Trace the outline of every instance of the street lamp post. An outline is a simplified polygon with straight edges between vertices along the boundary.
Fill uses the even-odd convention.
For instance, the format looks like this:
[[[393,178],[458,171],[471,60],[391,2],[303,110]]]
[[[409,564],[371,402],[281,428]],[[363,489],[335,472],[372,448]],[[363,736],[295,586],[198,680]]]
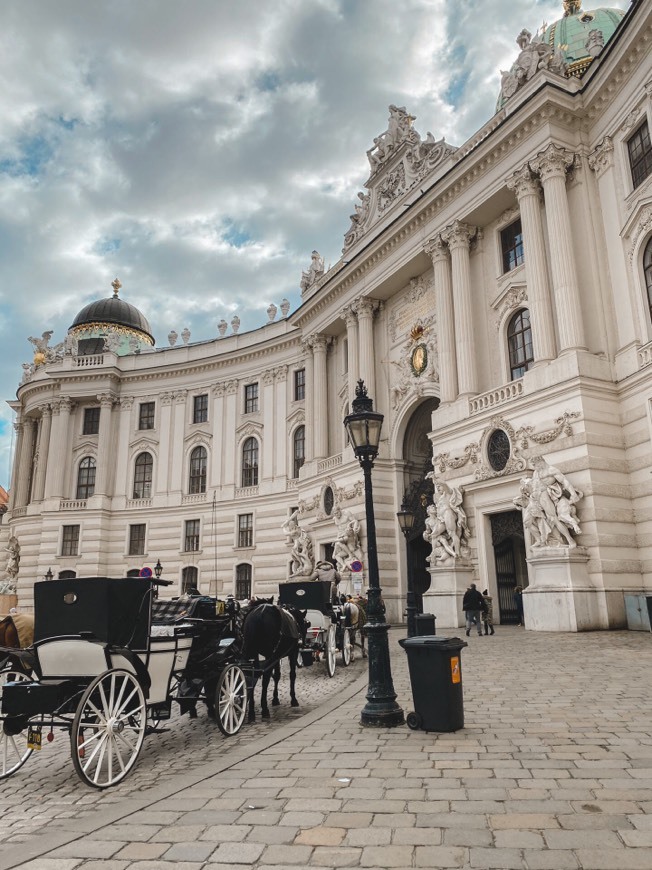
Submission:
[[[154,568],[154,571],[156,579],[160,579],[161,576],[163,571],[163,567],[161,564],[160,559],[158,559],[156,564]]]
[[[406,599],[407,621],[407,633],[408,637],[412,637],[417,634],[416,627],[416,620],[417,608],[415,599],[412,561],[409,546],[409,537],[414,525],[415,516],[413,512],[409,510],[407,505],[404,501],[399,512],[397,512],[397,516],[401,530],[404,535],[406,543],[407,569],[407,592]]]
[[[378,452],[383,415],[373,411],[373,400],[369,398],[363,381],[359,380],[356,389],[356,397],[352,403],[352,413],[346,416],[344,422],[352,447],[364,473],[368,568],[369,576],[367,621],[369,674],[367,702],[361,713],[361,725],[388,727],[404,724],[404,712],[397,702],[392,680],[388,641],[388,628],[383,611],[379,578],[374,509],[372,492],[371,469]]]
[[[53,573],[50,567],[49,567],[47,572],[45,573],[44,577],[46,581],[49,581],[53,579]]]

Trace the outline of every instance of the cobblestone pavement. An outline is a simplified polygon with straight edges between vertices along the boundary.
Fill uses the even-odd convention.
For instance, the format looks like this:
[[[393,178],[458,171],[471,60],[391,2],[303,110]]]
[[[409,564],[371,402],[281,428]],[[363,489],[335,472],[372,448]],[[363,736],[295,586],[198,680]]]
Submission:
[[[3,837],[18,835],[19,822],[31,815],[31,837],[23,844],[4,843],[0,867],[28,870],[219,870],[236,865],[259,868],[316,867],[409,868],[495,868],[527,870],[652,870],[652,636],[641,632],[601,632],[572,635],[535,634],[514,628],[498,628],[495,637],[471,637],[463,656],[466,728],[453,734],[428,734],[403,728],[362,729],[358,721],[366,684],[366,665],[358,661],[353,672],[338,671],[339,686],[313,670],[300,675],[324,701],[307,713],[280,712],[277,722],[246,730],[217,755],[208,756],[203,719],[181,724],[155,745],[153,736],[130,781],[99,796],[76,781],[71,768],[40,758],[41,777],[20,786],[9,780],[3,793]],[[395,686],[403,708],[412,709],[405,655],[397,645],[398,631],[389,635]],[[34,813],[39,827],[47,825],[41,837],[34,836]]]

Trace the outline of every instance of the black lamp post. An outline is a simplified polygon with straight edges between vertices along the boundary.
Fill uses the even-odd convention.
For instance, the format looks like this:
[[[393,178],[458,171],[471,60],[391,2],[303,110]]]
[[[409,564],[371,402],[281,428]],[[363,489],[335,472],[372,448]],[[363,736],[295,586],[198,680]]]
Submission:
[[[396,726],[404,723],[404,712],[397,702],[392,680],[388,640],[388,628],[381,604],[374,509],[372,493],[371,469],[378,452],[383,415],[373,411],[373,400],[369,398],[363,381],[359,379],[356,391],[356,397],[352,403],[352,412],[344,418],[344,422],[352,447],[364,473],[369,583],[368,593],[367,624],[369,655],[369,679],[366,704],[361,713],[361,724],[367,726]]]
[[[49,567],[47,572],[46,572],[44,576],[46,581],[49,581],[53,579],[53,573],[50,567]]]
[[[402,533],[403,532],[406,542],[407,570],[407,593],[406,597],[407,623],[407,633],[408,637],[412,637],[417,634],[416,627],[416,618],[417,610],[415,599],[413,576],[411,553],[409,547],[409,536],[413,528],[415,519],[414,513],[410,511],[404,500],[400,512],[397,512],[397,516]]]
[[[160,559],[158,559],[156,564],[154,568],[154,571],[156,579],[160,579],[161,576],[163,571],[163,567],[161,564]]]

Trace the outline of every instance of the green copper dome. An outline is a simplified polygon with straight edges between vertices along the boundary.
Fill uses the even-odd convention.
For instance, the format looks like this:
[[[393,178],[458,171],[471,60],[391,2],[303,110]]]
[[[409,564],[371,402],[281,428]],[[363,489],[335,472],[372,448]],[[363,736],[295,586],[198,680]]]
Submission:
[[[605,45],[612,37],[625,13],[621,10],[610,8],[599,8],[595,10],[585,11],[574,4],[569,7],[574,10],[545,29],[541,40],[550,45],[554,52],[560,51],[569,68],[568,75],[581,76],[590,64],[593,58],[585,48],[591,31],[601,31]]]

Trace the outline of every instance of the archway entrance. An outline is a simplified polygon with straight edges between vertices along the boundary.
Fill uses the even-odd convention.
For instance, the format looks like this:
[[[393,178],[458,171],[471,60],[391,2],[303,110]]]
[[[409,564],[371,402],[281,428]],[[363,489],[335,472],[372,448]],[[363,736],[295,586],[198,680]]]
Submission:
[[[524,589],[528,584],[527,564],[522,516],[521,511],[508,511],[490,516],[497,582],[498,602],[493,611],[501,624],[519,624],[519,617],[514,596],[515,586],[520,586]]]
[[[432,502],[434,489],[432,478],[426,479],[426,475],[432,471],[432,447],[428,435],[432,430],[432,414],[439,404],[439,398],[430,398],[421,403],[413,414],[406,429],[403,446],[403,456],[405,463],[405,486],[403,502],[415,518],[413,527],[407,540],[408,570],[411,570],[417,601],[417,608],[422,612],[422,595],[429,589],[431,580],[426,560],[431,551],[431,546],[423,538],[427,506]]]

